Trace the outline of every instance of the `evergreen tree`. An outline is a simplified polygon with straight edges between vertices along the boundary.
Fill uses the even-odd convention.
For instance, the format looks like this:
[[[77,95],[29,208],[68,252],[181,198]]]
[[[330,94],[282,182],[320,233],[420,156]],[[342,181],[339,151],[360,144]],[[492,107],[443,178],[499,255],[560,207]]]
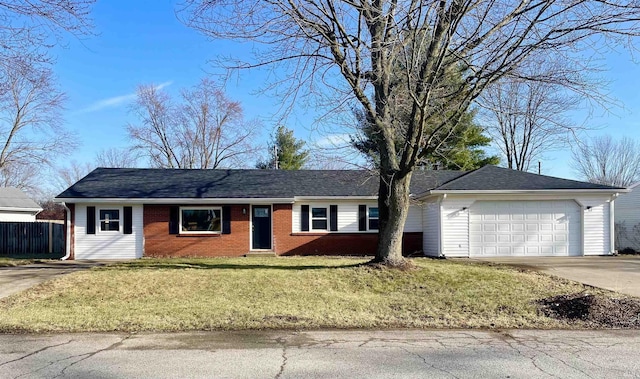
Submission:
[[[499,156],[487,156],[483,148],[491,144],[491,138],[483,134],[484,129],[473,120],[477,112],[472,109],[465,112],[454,126],[440,127],[451,119],[442,106],[443,114],[428,118],[428,136],[439,127],[441,131],[432,135],[434,139],[425,145],[429,146],[425,155],[419,160],[418,165],[430,166],[437,166],[441,169],[460,170],[473,170],[489,164],[497,165],[500,161]],[[376,167],[379,163],[379,153],[375,150],[378,145],[375,138],[382,138],[373,132],[362,110],[356,110],[355,113],[360,133],[351,142],[354,147],[370,159]],[[403,133],[410,122],[411,113],[408,105],[410,96],[399,89],[391,108],[395,111],[391,121],[398,125],[393,129],[399,132],[396,137],[397,151],[402,151],[401,144],[407,139]],[[455,87],[461,85],[464,67],[457,67],[445,76],[443,87]],[[398,88],[407,88],[402,85],[403,78],[397,77],[394,85]],[[437,102],[431,106],[438,107]]]
[[[293,132],[284,126],[279,126],[272,140],[269,144],[270,158],[264,161],[260,161],[256,164],[256,168],[263,169],[299,170],[304,166],[308,159],[309,153],[307,150],[303,150],[305,143],[303,140],[299,140],[294,137]],[[276,164],[276,157],[275,153],[277,153],[277,167]]]

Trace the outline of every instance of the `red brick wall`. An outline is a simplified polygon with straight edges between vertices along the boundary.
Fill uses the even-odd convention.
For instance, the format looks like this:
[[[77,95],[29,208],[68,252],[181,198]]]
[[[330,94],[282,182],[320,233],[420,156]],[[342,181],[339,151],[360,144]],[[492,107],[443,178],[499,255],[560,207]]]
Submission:
[[[249,205],[231,205],[231,234],[203,235],[199,236],[169,235],[170,206],[158,205],[144,205],[143,217],[144,221],[144,231],[145,241],[144,256],[155,257],[183,257],[192,256],[203,257],[226,256],[240,256],[249,252]],[[244,207],[246,214],[241,213]]]
[[[198,236],[170,235],[168,230],[170,206],[144,205],[144,224],[145,246],[144,256],[157,257],[178,257],[195,256],[202,257],[225,256],[239,256],[247,254],[250,250],[249,215],[250,205],[231,205],[231,234]],[[279,255],[374,255],[378,238],[376,234],[346,233],[302,233],[292,234],[292,204],[273,204],[273,250]],[[422,233],[405,233],[403,247],[405,255],[422,249]],[[246,209],[246,214],[242,214],[242,208]]]
[[[374,255],[376,250],[378,238],[377,234],[365,233],[311,233],[307,232],[292,234],[292,204],[274,204],[273,208],[274,230],[274,245],[277,255]],[[408,254],[422,250],[422,232],[417,233],[405,233],[403,240],[403,253]]]

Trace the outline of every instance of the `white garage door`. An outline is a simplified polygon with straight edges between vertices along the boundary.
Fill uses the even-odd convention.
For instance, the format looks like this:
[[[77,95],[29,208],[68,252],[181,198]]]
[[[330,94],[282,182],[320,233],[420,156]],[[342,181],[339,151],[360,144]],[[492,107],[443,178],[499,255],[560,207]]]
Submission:
[[[572,200],[560,201],[477,201],[470,208],[470,256],[557,256],[580,255],[580,236],[581,232],[580,223],[580,207]]]

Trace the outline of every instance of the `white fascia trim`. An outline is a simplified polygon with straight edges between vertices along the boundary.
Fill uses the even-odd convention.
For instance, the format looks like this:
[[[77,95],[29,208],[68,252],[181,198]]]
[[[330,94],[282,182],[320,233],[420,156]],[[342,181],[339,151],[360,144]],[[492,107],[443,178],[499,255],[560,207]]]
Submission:
[[[299,201],[320,200],[377,200],[379,196],[295,196],[293,201]]]
[[[143,198],[54,198],[54,202],[67,203],[102,203],[135,204],[182,204],[180,205],[197,204],[201,205],[204,204],[262,204],[285,203],[294,203],[294,198],[163,198],[159,199]]]
[[[607,194],[626,193],[631,191],[627,189],[552,189],[547,190],[432,190],[420,195],[417,199],[423,199],[434,195],[443,194],[557,194],[578,193],[583,194],[587,193],[596,194]]]
[[[0,207],[0,211],[10,211],[14,212],[33,213],[38,213],[42,211],[44,209],[40,208],[25,208],[7,207]]]

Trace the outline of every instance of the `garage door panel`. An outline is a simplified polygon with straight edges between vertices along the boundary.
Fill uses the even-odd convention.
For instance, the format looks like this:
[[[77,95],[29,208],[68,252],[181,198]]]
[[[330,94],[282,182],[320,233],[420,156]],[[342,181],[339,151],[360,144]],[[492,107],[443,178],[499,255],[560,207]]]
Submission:
[[[533,256],[580,255],[580,208],[573,200],[561,201],[477,201],[470,209],[469,225],[470,235],[470,255],[481,256]]]
[[[507,223],[497,224],[497,230],[500,232],[507,232],[511,231],[510,224]]]
[[[526,226],[526,231],[529,232],[537,232],[539,229],[539,224],[534,224],[528,223]]]
[[[540,231],[545,232],[553,231],[555,228],[556,230],[555,225],[554,225],[550,223],[542,223],[538,226],[540,227]]]

